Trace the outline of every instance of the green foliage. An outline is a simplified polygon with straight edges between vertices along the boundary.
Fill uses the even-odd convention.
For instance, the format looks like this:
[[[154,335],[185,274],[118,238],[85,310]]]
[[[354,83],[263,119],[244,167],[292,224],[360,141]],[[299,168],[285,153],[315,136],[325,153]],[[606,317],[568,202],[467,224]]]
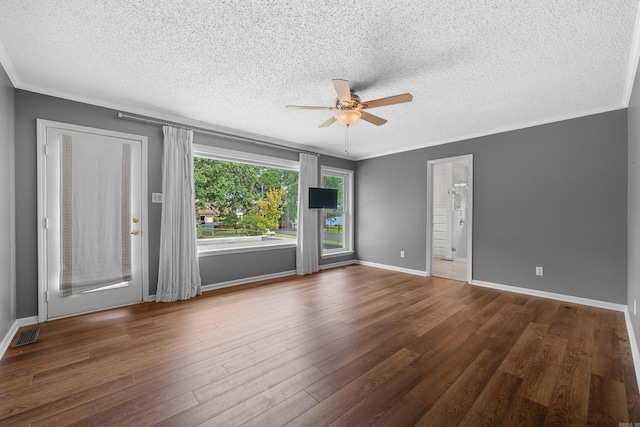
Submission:
[[[323,188],[327,188],[334,189],[338,190],[338,198],[337,209],[324,209],[325,223],[330,224],[328,225],[333,225],[337,218],[337,217],[341,215],[337,212],[342,212],[344,209],[344,204],[343,200],[344,196],[344,180],[342,177],[338,177],[325,175],[323,177]]]
[[[271,188],[266,195],[266,199],[257,200],[258,213],[257,224],[258,229],[264,232],[270,229],[277,229],[279,221],[284,212],[283,207],[283,197],[285,194],[285,188]]]
[[[260,166],[214,160],[203,158],[194,158],[195,196],[198,208],[204,208],[209,205],[218,209],[222,215],[232,210],[244,210],[250,207],[255,199],[255,191],[260,173]]]
[[[231,226],[235,226],[238,224],[239,218],[235,210],[228,211],[224,216],[220,216],[219,221],[223,224],[228,227]]]
[[[260,225],[268,223],[267,228],[277,228],[278,220],[294,222],[297,218],[298,172],[260,166],[196,157],[194,161],[194,167],[196,210],[201,209],[216,209],[219,213],[220,217],[216,219],[230,226],[253,229],[257,229],[260,216],[258,202],[263,199],[269,200],[268,195],[271,190],[275,190],[280,196],[280,209],[269,214],[269,220],[263,219]],[[243,213],[242,220],[236,215],[236,211]],[[276,212],[280,212],[279,216],[275,219]]]
[[[284,188],[285,192],[283,199],[284,212],[281,221],[290,222],[294,222],[297,220],[298,198],[298,172],[290,170],[279,170],[280,186],[275,188]]]
[[[258,217],[257,208],[253,207],[244,214],[242,218],[237,225],[241,228],[252,230],[258,230]]]
[[[325,224],[331,226],[333,226],[339,215],[332,210],[325,210],[324,217],[325,215]]]

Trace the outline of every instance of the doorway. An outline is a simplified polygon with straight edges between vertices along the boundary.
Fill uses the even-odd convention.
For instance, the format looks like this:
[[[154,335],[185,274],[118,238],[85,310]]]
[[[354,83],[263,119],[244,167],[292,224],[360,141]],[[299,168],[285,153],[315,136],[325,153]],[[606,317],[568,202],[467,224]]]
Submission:
[[[427,215],[428,221],[427,246],[427,263],[428,275],[469,282],[472,278],[472,231],[473,159],[472,155],[461,156],[428,161],[428,204]]]
[[[38,236],[39,252],[39,284],[40,288],[39,321],[140,302],[148,292],[147,264],[146,137],[132,135],[42,120],[38,120],[38,213],[40,224]]]

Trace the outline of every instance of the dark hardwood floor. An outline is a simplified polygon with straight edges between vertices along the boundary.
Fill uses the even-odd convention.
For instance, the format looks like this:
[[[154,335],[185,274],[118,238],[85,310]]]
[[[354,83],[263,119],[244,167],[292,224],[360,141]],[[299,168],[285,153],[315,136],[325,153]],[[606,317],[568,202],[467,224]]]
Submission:
[[[471,286],[451,280],[421,277],[361,266],[349,266],[302,277],[292,277],[210,292],[189,301],[169,304],[147,303],[44,323],[37,343],[8,350],[0,363],[0,426],[98,426],[196,426],[280,426],[369,425],[384,426],[581,425],[616,426],[620,423],[640,422],[640,401],[623,313]]]

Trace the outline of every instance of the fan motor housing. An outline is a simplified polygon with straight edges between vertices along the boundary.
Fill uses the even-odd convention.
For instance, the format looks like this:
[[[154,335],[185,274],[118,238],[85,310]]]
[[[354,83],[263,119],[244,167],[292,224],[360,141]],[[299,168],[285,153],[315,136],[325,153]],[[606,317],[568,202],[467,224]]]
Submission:
[[[356,94],[352,92],[350,96],[351,96],[351,102],[343,102],[336,98],[336,107],[342,109],[346,109],[357,108],[361,109],[366,108],[366,104],[361,104],[361,98]]]

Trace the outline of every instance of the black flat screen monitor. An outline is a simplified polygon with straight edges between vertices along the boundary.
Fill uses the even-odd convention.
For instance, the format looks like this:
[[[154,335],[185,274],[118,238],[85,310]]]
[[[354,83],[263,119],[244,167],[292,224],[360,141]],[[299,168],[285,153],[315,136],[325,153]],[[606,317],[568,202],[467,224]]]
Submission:
[[[316,188],[311,187],[309,190],[309,208],[316,208],[337,209],[338,192],[336,189]]]

